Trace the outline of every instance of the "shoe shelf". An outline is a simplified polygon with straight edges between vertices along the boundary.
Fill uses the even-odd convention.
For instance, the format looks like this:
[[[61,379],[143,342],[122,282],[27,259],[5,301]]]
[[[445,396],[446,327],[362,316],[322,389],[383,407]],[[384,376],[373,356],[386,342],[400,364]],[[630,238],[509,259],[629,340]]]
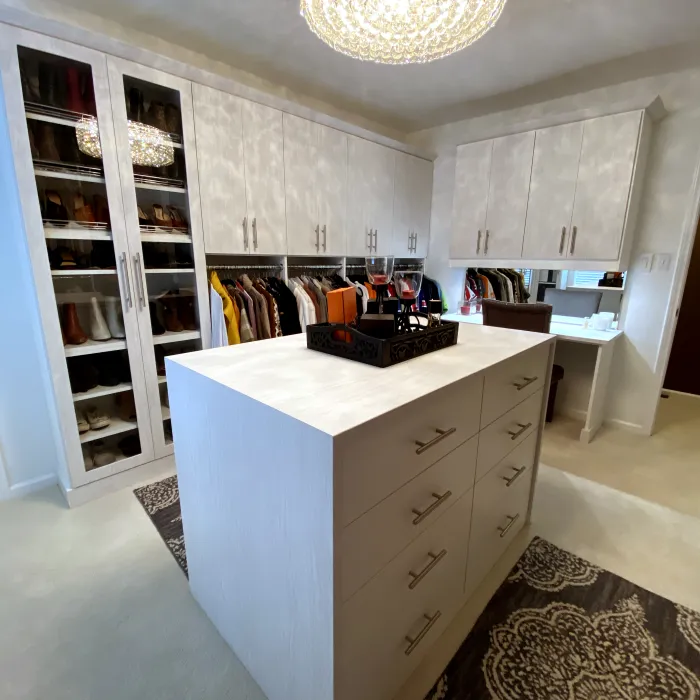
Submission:
[[[158,376],[157,380],[158,382],[158,384],[164,384],[167,382],[167,378],[164,376]]]
[[[126,421],[115,417],[111,417],[110,425],[100,430],[90,430],[80,435],[80,442],[83,444],[98,440],[114,435],[139,428],[136,422]]]
[[[136,182],[134,187],[142,189],[161,191],[165,192],[182,193],[182,194],[186,193],[186,189],[183,187],[170,186],[170,185],[153,184],[144,182]]]
[[[186,228],[163,227],[157,226],[144,225],[140,227],[141,239],[143,242],[182,243],[191,243],[191,236]]]
[[[113,386],[98,386],[85,392],[77,393],[73,393],[73,401],[76,402],[124,392],[132,390],[132,385],[129,381],[128,383],[123,383]]]
[[[45,221],[44,229],[45,239],[72,240],[103,240],[108,241],[112,239],[111,232],[106,224],[96,224],[92,226],[84,225],[74,222],[68,222],[68,225],[64,226],[48,224]],[[105,228],[97,228],[102,225]]]
[[[178,332],[168,331],[160,335],[153,335],[153,341],[154,345],[157,345],[198,339],[202,336],[199,330],[194,331],[182,331]]]
[[[157,176],[134,174],[134,182],[136,188],[159,191],[182,193],[186,193],[185,183],[181,180]]]
[[[90,339],[81,345],[65,345],[65,353],[66,357],[72,357],[126,349],[127,345],[125,340],[121,339],[112,339],[104,341],[95,341]]]
[[[25,101],[25,114],[28,119],[73,127],[82,119],[95,119],[94,115],[85,114],[47,105],[43,105],[39,103]]]
[[[52,276],[57,277],[85,276],[102,275],[116,275],[117,273],[116,269],[64,269],[62,270],[51,270]]]
[[[105,181],[101,168],[69,164],[53,161],[33,160],[35,176],[40,177],[99,183],[104,183]]]
[[[171,414],[169,406],[161,405],[161,411],[163,421],[168,420],[171,418]]]
[[[194,268],[145,268],[146,274],[181,274],[194,273]]]

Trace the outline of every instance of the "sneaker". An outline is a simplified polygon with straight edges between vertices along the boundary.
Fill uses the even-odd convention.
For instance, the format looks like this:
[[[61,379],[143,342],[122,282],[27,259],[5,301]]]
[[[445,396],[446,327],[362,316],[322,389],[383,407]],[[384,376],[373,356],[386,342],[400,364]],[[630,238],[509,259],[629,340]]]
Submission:
[[[100,430],[109,426],[111,422],[110,416],[97,407],[91,406],[86,409],[86,416],[90,431],[91,430]]]
[[[103,441],[97,441],[93,443],[93,466],[96,468],[103,467],[116,461],[117,457],[117,453],[112,449],[106,446]]]
[[[84,434],[90,430],[90,426],[88,421],[84,413],[80,410],[76,408],[76,416],[77,426],[80,434]]]

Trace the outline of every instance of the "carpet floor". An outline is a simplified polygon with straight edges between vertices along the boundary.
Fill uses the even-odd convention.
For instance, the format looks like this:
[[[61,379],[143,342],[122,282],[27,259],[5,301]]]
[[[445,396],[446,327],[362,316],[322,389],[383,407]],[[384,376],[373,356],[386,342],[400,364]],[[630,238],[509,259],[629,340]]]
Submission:
[[[471,631],[425,700],[700,700],[700,613],[673,603],[536,537],[488,604]],[[187,563],[176,476],[135,490],[134,492],[185,574]]]

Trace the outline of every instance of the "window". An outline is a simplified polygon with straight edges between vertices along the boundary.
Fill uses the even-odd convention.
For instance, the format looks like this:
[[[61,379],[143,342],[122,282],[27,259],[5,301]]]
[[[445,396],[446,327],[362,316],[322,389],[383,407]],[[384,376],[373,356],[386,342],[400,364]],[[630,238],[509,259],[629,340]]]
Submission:
[[[516,269],[516,271],[523,274],[524,278],[525,288],[529,289],[531,283],[532,277],[532,269]]]
[[[573,271],[569,273],[569,277],[567,283],[567,287],[598,287],[598,281],[603,278],[605,271]],[[626,278],[626,274],[625,272],[624,278]]]

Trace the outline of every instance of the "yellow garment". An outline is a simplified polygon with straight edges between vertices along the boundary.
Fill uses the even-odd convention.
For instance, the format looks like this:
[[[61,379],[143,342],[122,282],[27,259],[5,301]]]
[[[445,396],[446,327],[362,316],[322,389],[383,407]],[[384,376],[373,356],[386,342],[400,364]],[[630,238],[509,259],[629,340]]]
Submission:
[[[221,283],[217,273],[213,270],[210,275],[210,283],[212,287],[222,299],[223,305],[223,310],[227,331],[227,336],[229,345],[241,344],[240,338],[238,322],[236,318],[236,306],[226,290]]]

